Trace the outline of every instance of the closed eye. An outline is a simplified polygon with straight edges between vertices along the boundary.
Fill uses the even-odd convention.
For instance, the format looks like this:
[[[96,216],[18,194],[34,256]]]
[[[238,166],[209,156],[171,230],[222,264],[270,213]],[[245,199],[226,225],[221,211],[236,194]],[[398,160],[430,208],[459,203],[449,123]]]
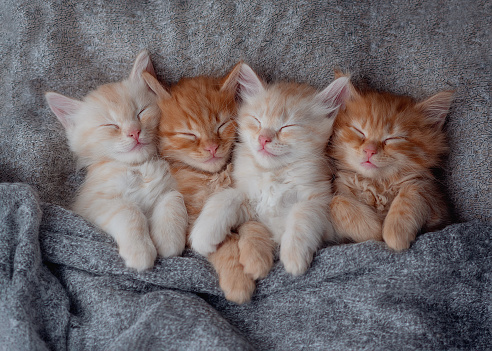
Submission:
[[[115,124],[102,124],[104,125],[100,125],[100,127],[109,127],[113,128],[117,130],[119,129],[119,126]]]
[[[293,124],[289,125],[286,125],[280,128],[279,131],[280,133],[283,129],[287,128],[296,127],[299,125]]]
[[[349,127],[361,137],[365,139],[366,136],[365,135],[362,131],[357,128],[353,126]]]
[[[186,132],[177,132],[175,135],[179,137],[181,137],[195,141],[197,138],[197,136],[195,134]]]
[[[402,136],[393,136],[395,137],[390,137],[385,139],[383,142],[385,145],[389,143],[398,142],[406,140],[406,138]]]
[[[137,115],[137,119],[140,120],[142,116],[142,113],[146,110],[147,110],[149,106],[147,106],[142,109],[140,111]]]
[[[257,118],[253,116],[248,116],[254,119],[260,128],[261,128],[261,123]]]
[[[229,120],[223,123],[218,127],[217,131],[219,134],[223,132],[229,124],[230,124],[231,120]]]

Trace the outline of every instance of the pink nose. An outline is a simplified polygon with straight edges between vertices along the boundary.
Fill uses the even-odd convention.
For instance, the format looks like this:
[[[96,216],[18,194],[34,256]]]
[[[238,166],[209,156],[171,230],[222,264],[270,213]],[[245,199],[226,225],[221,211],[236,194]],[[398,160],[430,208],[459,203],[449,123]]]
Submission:
[[[140,141],[139,140],[140,129],[133,129],[128,132],[128,137],[134,138],[136,141]]]
[[[369,160],[373,155],[377,153],[376,147],[373,145],[369,145],[365,147],[364,150]]]
[[[212,144],[210,145],[206,147],[205,146],[205,150],[209,151],[213,157],[214,155],[215,157],[216,152],[218,148],[218,145],[216,144]]]
[[[268,143],[272,141],[272,139],[270,137],[262,135],[261,134],[258,138],[259,141],[263,148],[265,147],[266,143]]]

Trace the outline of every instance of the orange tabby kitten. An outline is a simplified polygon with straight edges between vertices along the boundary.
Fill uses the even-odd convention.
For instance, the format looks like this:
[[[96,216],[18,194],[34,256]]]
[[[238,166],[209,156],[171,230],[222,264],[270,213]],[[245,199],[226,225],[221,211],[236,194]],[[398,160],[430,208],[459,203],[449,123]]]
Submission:
[[[332,155],[336,162],[338,170],[334,184],[336,193],[331,204],[331,212],[335,228],[340,236],[358,242],[372,239],[385,241],[390,248],[397,250],[407,249],[421,229],[430,230],[436,229],[443,225],[447,216],[447,207],[431,172],[431,168],[438,167],[441,156],[448,150],[442,127],[453,97],[453,92],[448,91],[440,92],[424,101],[417,103],[412,98],[374,91],[358,92],[351,85],[351,99],[347,102],[345,111],[340,112],[336,119],[332,144]]]
[[[229,162],[236,134],[236,124],[235,117],[237,113],[236,90],[241,63],[238,63],[225,78],[204,77],[184,78],[171,88],[171,99],[164,97],[159,103],[162,113],[159,131],[160,139],[160,154],[170,162],[172,172],[178,183],[179,191],[183,194],[188,212],[190,226],[194,223],[207,199],[215,192],[231,185],[231,166]],[[219,275],[219,283],[227,299],[239,303],[249,301],[255,287],[255,280],[264,277],[269,271],[273,262],[273,244],[268,230],[259,222],[248,222],[238,229],[240,235],[232,234],[227,237],[216,252],[208,256]]]

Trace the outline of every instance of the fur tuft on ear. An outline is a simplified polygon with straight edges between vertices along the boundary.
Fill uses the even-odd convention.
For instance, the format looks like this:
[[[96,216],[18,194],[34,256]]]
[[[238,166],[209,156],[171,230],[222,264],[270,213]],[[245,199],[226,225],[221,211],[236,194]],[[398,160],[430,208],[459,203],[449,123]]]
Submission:
[[[164,88],[161,84],[153,75],[146,71],[142,72],[142,77],[151,90],[156,94],[159,99],[166,99],[171,97],[170,93]]]
[[[326,88],[316,95],[316,98],[320,100],[325,106],[330,111],[328,115],[330,117],[334,117],[340,108],[344,106],[346,101],[350,98],[351,94],[350,89],[351,84],[349,78],[344,76],[335,80]]]
[[[251,68],[251,67],[242,62],[239,75],[239,91],[242,98],[250,97],[255,95],[265,90],[265,84]]]
[[[72,116],[81,108],[82,102],[78,100],[70,98],[60,94],[53,92],[46,92],[45,97],[49,106],[60,122],[61,122],[65,129],[69,129],[73,125]]]
[[[342,71],[341,69],[335,68],[334,71],[334,78],[337,79],[342,77],[346,77],[350,79],[351,78],[351,74],[347,72]]]
[[[440,129],[443,127],[446,117],[448,113],[456,91],[442,91],[421,102],[416,105],[416,108],[422,112],[426,117]]]
[[[240,73],[243,63],[242,61],[239,61],[227,75],[223,78],[221,82],[221,86],[220,90],[223,91],[228,91],[232,92],[236,95],[238,88],[238,82]]]
[[[152,76],[156,77],[155,71],[149,55],[148,51],[144,49],[139,53],[134,62],[134,64],[129,77],[131,80],[140,79],[142,72],[149,72]]]

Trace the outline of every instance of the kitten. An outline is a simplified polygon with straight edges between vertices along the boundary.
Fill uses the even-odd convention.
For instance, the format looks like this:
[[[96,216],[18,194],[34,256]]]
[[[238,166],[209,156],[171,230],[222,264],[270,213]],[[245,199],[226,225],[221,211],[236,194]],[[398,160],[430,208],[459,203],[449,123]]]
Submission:
[[[332,155],[336,162],[338,169],[334,186],[336,195],[333,199],[330,207],[335,228],[340,236],[358,242],[372,239],[385,241],[390,248],[397,250],[407,249],[422,228],[429,230],[437,229],[444,224],[447,216],[447,207],[432,175],[431,168],[438,166],[441,155],[448,150],[442,128],[453,97],[453,92],[448,91],[440,92],[424,101],[418,103],[409,97],[393,95],[389,93],[370,91],[358,93],[351,85],[351,99],[347,102],[345,110],[340,113],[335,122],[332,144]]]
[[[159,128],[160,142],[159,150],[161,155],[169,161],[172,173],[177,180],[179,190],[183,194],[189,217],[190,226],[194,223],[207,199],[214,193],[231,185],[231,171],[230,158],[236,135],[236,122],[237,108],[236,95],[238,74],[241,67],[239,62],[225,78],[204,77],[184,78],[171,88],[171,98],[163,97],[159,103],[162,112],[162,116]],[[273,252],[269,231],[259,223],[251,222],[238,229],[242,235],[228,235],[216,252],[208,257],[219,275],[219,283],[227,299],[239,303],[249,301],[255,287],[254,280],[266,276],[273,262]]]
[[[129,78],[120,82],[103,85],[91,92],[81,101],[73,99],[51,92],[46,94],[47,103],[65,128],[71,150],[78,156],[79,166],[87,168],[87,176],[79,191],[72,209],[110,234],[117,242],[120,254],[128,267],[141,271],[153,267],[157,253],[164,257],[179,255],[184,250],[187,216],[182,195],[178,192],[167,163],[157,157],[156,133],[160,116],[156,94],[165,95],[165,90],[152,91],[142,77],[142,71],[155,76],[148,52],[142,51],[136,59]]]
[[[234,187],[213,195],[204,207],[190,234],[191,247],[203,255],[211,254],[231,229],[249,220],[257,220],[266,225],[273,235],[274,241],[280,245],[280,258],[287,272],[296,275],[304,273],[312,260],[314,252],[321,246],[323,239],[332,239],[334,234],[329,215],[329,205],[331,198],[331,175],[325,149],[332,132],[334,118],[348,93],[348,79],[343,77],[336,80],[322,91],[318,93],[310,86],[292,83],[279,83],[267,86],[248,65],[243,65],[239,81],[243,103],[238,116],[240,142],[236,146],[233,162]]]

